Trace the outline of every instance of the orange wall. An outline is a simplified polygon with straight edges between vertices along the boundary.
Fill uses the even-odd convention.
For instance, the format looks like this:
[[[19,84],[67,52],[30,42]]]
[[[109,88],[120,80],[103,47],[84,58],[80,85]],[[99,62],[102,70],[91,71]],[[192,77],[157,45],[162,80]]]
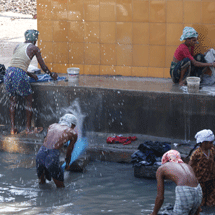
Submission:
[[[211,47],[215,48],[215,0],[37,0],[37,9],[38,29],[40,32],[38,44],[41,49],[42,55],[49,68],[58,73],[66,73],[68,67],[80,67],[80,74],[105,75],[140,76],[147,77],[162,77],[166,78],[170,77],[169,70],[174,51],[180,43],[180,37],[185,26],[189,26],[193,27],[198,31],[200,44],[196,47],[196,51],[204,52],[207,48]]]

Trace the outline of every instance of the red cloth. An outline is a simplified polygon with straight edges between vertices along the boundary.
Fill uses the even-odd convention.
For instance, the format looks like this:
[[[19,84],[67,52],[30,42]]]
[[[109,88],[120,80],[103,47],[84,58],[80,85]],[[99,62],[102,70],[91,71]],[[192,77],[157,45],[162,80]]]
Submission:
[[[131,143],[131,141],[133,141],[137,140],[137,137],[136,136],[130,137],[132,136],[126,137],[120,136],[117,136],[113,137],[108,137],[106,141],[108,142],[106,143],[123,143],[123,145],[126,145]]]
[[[191,46],[191,52],[190,52],[188,47],[184,44],[180,44],[182,45],[179,45],[174,54],[174,57],[178,60],[180,61],[184,59],[184,58],[188,58],[192,61],[194,58],[193,59],[194,51],[194,46]]]

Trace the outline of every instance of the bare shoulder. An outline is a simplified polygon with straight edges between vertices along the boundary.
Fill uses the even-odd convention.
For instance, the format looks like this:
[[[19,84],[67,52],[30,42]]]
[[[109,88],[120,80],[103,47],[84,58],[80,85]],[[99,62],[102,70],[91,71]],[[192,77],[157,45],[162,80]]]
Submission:
[[[161,165],[157,170],[156,174],[157,178],[158,176],[162,176],[164,173],[166,168],[164,163],[163,165]]]
[[[28,47],[29,50],[36,52],[40,52],[40,51],[39,47],[35,46],[34,44],[30,44]]]
[[[69,136],[75,138],[76,137],[77,139],[77,133],[74,129],[70,128],[67,130]]]

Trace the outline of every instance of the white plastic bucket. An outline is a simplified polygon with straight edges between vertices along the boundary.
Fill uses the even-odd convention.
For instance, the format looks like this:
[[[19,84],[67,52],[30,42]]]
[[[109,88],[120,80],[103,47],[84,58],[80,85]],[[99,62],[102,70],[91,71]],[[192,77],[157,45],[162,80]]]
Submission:
[[[67,68],[68,80],[70,82],[76,82],[74,83],[78,82],[79,78],[79,74],[80,68],[74,67],[70,67],[72,68]]]
[[[198,77],[187,77],[187,80],[186,78],[187,82],[188,92],[191,93],[195,93],[199,92],[200,80],[200,78]]]

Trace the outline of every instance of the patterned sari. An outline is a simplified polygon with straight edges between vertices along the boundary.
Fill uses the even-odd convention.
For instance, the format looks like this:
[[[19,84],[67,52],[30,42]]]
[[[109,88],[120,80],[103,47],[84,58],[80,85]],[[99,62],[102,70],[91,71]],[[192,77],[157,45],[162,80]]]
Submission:
[[[191,156],[190,160],[192,160],[192,165],[191,165],[200,184],[202,188],[203,194],[202,206],[215,206],[215,150],[214,146],[210,151],[209,149],[210,152],[208,156],[205,155],[200,146],[199,148],[195,150]]]

